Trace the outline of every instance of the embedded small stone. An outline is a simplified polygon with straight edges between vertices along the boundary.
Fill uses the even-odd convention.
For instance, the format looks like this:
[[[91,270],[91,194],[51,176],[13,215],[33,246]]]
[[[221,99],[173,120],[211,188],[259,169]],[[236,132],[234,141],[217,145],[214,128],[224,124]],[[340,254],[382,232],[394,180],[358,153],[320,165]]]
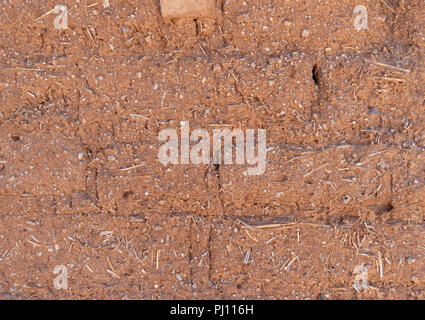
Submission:
[[[177,18],[201,18],[199,17],[211,18],[215,17],[216,4],[216,0],[161,0],[161,13],[164,18],[172,19]]]
[[[412,282],[417,283],[419,282],[419,280],[417,276],[416,275],[412,275],[411,278]]]
[[[413,257],[408,257],[407,260],[407,262],[409,265],[415,263],[416,261],[417,260]]]
[[[304,29],[302,33],[302,37],[304,37],[304,38],[309,36],[310,35],[310,31],[308,29]]]
[[[212,71],[217,74],[221,73],[222,69],[221,65],[219,64],[215,64],[213,67]]]

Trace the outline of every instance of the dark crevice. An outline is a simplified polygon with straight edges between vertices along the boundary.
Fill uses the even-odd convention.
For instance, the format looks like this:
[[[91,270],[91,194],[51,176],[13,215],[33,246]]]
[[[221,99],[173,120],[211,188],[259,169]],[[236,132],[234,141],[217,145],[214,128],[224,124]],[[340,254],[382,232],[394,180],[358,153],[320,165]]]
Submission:
[[[208,279],[211,284],[212,282],[213,267],[212,252],[212,247],[211,249],[213,238],[212,240],[212,236],[213,228],[212,223],[210,223],[209,227],[208,236],[208,240],[207,245],[209,262],[208,265]]]
[[[222,214],[224,214],[224,203],[222,199],[222,187],[220,169],[220,164],[213,164],[213,170],[215,173],[217,178],[218,190],[218,197],[221,204],[222,210]]]
[[[194,19],[196,30],[196,35],[199,36],[200,36],[201,32],[200,25],[200,21],[199,23],[198,19]]]
[[[193,240],[193,219],[190,219],[190,224],[189,228],[190,232],[190,236],[189,237],[190,241],[188,249],[188,255],[189,273],[189,281],[190,285],[192,285],[193,279],[193,256],[192,252]]]
[[[392,202],[387,202],[377,207],[375,212],[376,212],[377,215],[381,215],[385,213],[391,212],[394,208]]]
[[[132,191],[125,191],[123,194],[122,198],[125,199],[126,199],[133,195],[135,193]]]
[[[314,64],[312,71],[312,78],[316,85],[319,86],[320,86],[320,68],[316,65],[318,64]]]
[[[99,207],[99,202],[98,185],[98,170],[99,169],[95,168],[94,173],[95,192],[96,204],[97,207]]]
[[[57,202],[56,197],[53,197],[52,202],[53,212],[56,216],[57,212]]]

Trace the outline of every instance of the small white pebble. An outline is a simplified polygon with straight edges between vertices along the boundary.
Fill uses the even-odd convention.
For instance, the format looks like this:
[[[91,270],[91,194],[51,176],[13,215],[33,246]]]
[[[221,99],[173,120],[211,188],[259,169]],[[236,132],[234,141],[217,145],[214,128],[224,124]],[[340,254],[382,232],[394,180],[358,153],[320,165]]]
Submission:
[[[302,33],[302,37],[304,37],[304,38],[309,36],[310,35],[310,31],[308,29],[304,29]]]

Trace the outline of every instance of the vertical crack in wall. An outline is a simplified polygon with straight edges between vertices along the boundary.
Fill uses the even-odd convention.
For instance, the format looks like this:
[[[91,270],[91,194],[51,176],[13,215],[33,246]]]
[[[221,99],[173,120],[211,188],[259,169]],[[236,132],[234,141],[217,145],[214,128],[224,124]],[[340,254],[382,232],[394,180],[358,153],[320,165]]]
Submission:
[[[208,261],[208,279],[211,284],[212,284],[212,280],[213,264],[212,249],[211,251],[212,241],[213,223],[214,222],[209,221],[208,239],[207,243]]]
[[[224,207],[224,203],[222,197],[222,187],[220,169],[220,165],[218,164],[214,164],[213,167],[213,169],[216,175],[217,181],[218,190],[217,194],[221,207],[221,214],[223,215],[225,214]]]
[[[193,268],[192,264],[193,258],[192,254],[193,238],[193,219],[190,219],[189,232],[189,240],[188,255],[189,273],[189,284],[192,285],[193,279]]]

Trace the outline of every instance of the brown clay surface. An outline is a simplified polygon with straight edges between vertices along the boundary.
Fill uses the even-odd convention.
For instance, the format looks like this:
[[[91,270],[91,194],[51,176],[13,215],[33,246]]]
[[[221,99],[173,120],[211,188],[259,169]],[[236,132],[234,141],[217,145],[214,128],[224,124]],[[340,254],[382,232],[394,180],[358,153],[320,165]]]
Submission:
[[[0,3],[0,298],[159,299],[193,298],[253,299],[425,299],[425,117],[425,2],[421,0],[369,0],[290,1],[226,0],[218,4],[216,19],[163,20],[158,0],[110,1],[110,7],[103,7],[103,1],[8,1]],[[197,166],[192,164],[164,166],[158,162],[158,132],[165,128],[178,128],[182,120],[189,120],[191,128],[212,128],[219,124],[236,128],[267,129],[267,170],[263,176],[243,176],[244,167],[239,165]],[[60,3],[70,7],[67,30],[53,28],[54,13],[44,15]],[[369,264],[369,289],[357,292],[354,287],[354,268],[362,263]],[[369,10],[369,30],[355,31],[353,8],[363,3]],[[68,290],[55,290],[53,269],[58,265],[68,267]]]

